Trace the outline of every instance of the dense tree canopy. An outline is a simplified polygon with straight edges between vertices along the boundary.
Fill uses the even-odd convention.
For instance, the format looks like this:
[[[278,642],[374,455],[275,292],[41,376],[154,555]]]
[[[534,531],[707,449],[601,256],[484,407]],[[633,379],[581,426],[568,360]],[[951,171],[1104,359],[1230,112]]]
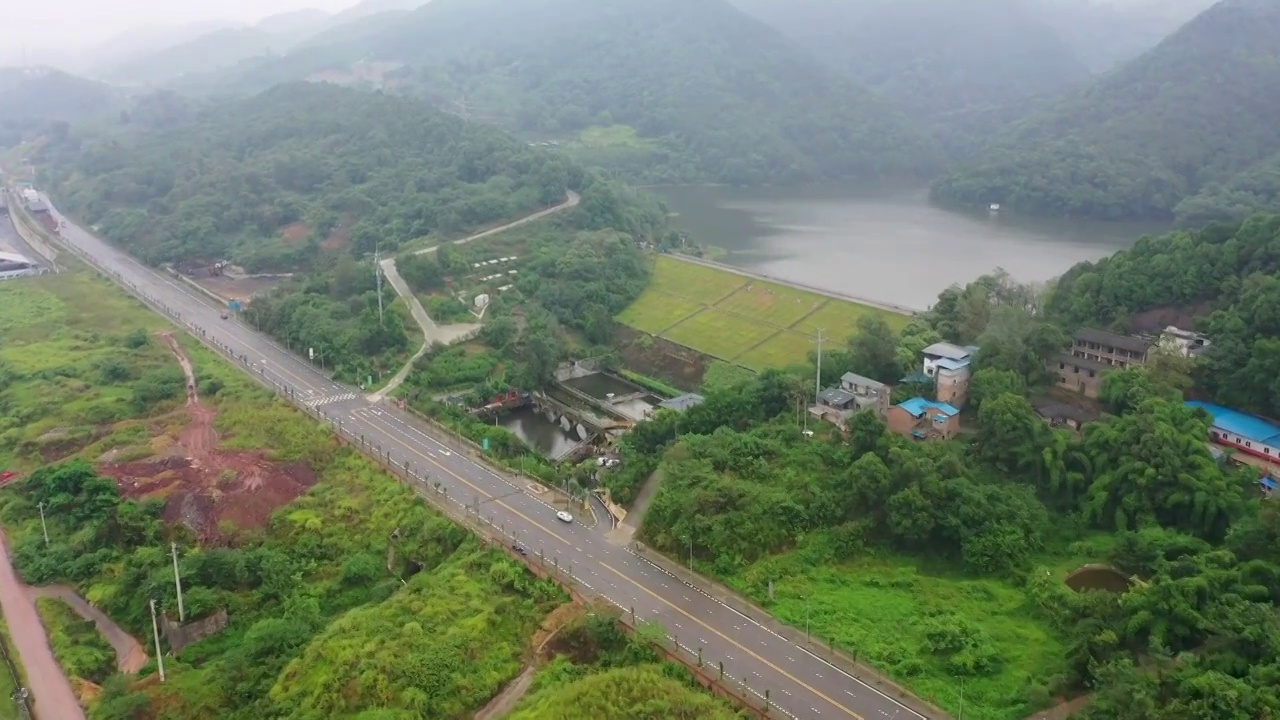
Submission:
[[[582,172],[563,161],[526,147],[499,132],[463,122],[411,100],[317,84],[280,86],[253,98],[216,107],[192,122],[169,131],[95,142],[88,137],[61,192],[69,209],[101,227],[103,235],[151,263],[229,259],[251,270],[289,270],[316,264],[325,253],[348,249],[358,256],[432,234],[448,235],[557,202],[569,186],[581,186]]]
[[[1047,311],[1070,325],[1093,324],[1154,331],[1163,327],[1137,327],[1136,314],[1159,310],[1194,318],[1195,326],[1211,335],[1212,344],[1196,366],[1197,387],[1227,405],[1271,415],[1280,407],[1280,390],[1274,382],[1280,366],[1280,325],[1275,316],[1280,304],[1280,215],[1257,215],[1240,224],[1211,226],[1202,230],[1141,239],[1131,248],[1094,263],[1081,263],[1066,273],[1049,296]]]
[[[327,35],[276,62],[237,73],[231,85],[257,87],[328,68],[346,68],[361,60],[408,63],[385,80],[389,85],[418,94],[451,111],[464,110],[475,119],[496,123],[536,140],[565,140],[590,127],[627,126],[640,136],[624,142],[587,139],[573,145],[584,159],[654,182],[714,181],[741,184],[792,182],[835,177],[875,178],[920,170],[927,151],[922,136],[888,104],[813,60],[775,31],[742,14],[723,1],[627,0],[605,3],[582,0],[437,0],[385,26]]]
[[[996,203],[1027,213],[1115,219],[1126,218],[1171,219],[1179,202],[1214,183],[1224,183],[1280,149],[1280,136],[1274,132],[1272,120],[1280,111],[1280,48],[1274,41],[1280,34],[1280,9],[1274,3],[1251,0],[1224,0],[1188,23],[1160,45],[1045,112],[1010,129],[984,151],[983,159],[938,181],[932,191],[939,200],[973,207]]]
[[[1239,222],[1257,211],[1280,212],[1280,152],[1224,182],[1211,184],[1199,193],[1180,202],[1175,208],[1176,219],[1180,225],[1187,227],[1199,227],[1215,222]]]

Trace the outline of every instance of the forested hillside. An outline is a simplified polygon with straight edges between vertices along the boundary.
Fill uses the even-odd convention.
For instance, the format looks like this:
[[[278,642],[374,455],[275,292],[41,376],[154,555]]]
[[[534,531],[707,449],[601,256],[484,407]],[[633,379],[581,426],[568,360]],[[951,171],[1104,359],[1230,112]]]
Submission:
[[[1114,219],[1172,219],[1177,203],[1211,184],[1224,182],[1280,149],[1280,134],[1275,131],[1274,120],[1280,110],[1280,5],[1268,0],[1225,0],[1194,19],[1160,45],[1052,109],[1012,128],[984,152],[985,158],[942,179],[933,186],[936,200],[973,207],[999,202],[1022,213]]]
[[[460,120],[412,99],[320,84],[299,83],[277,87],[258,96],[201,111],[191,121],[182,121],[182,106],[159,105],[173,112],[173,128],[146,132],[73,135],[67,142],[47,144],[42,157],[67,157],[46,176],[63,178],[54,193],[61,207],[98,229],[109,240],[152,264],[168,263],[201,274],[216,261],[227,260],[249,272],[294,272],[294,277],[254,299],[252,321],[285,344],[303,343],[341,378],[358,383],[396,368],[417,345],[403,305],[387,297],[380,311],[372,262],[373,252],[392,253],[411,239],[428,243],[456,239],[481,226],[512,219],[563,201],[570,186],[582,192],[581,203],[557,237],[561,259],[580,231],[610,230],[609,240],[624,247],[657,234],[666,216],[656,202],[640,199],[588,174],[562,157],[521,143],[494,129]],[[545,305],[558,313],[583,298],[548,280]],[[636,272],[615,288],[643,284],[644,272]],[[455,297],[451,307],[470,317]],[[602,294],[583,292],[596,304]]]
[[[1224,182],[1211,184],[1196,195],[1181,201],[1175,208],[1176,219],[1179,225],[1186,227],[1201,227],[1212,222],[1234,222],[1242,220],[1257,211],[1280,211],[1280,152]]]
[[[807,56],[780,34],[718,0],[621,0],[605,3],[588,0],[436,0],[391,24],[365,23],[355,33],[329,33],[330,45],[313,44],[277,62],[238,73],[232,83],[250,87],[350,65],[358,60],[408,64],[384,80],[389,85],[418,94],[448,110],[513,130],[533,140],[556,140],[580,159],[650,181],[787,182],[833,177],[873,178],[919,171],[928,153],[925,141],[892,106]],[[606,128],[609,132],[581,133],[592,128]]]
[[[259,96],[205,111],[193,122],[167,131],[87,143],[59,192],[65,203],[114,242],[152,263],[229,259],[251,271],[277,271],[311,267],[334,252],[372,253],[379,244],[384,253],[413,238],[454,233],[562,201],[567,188],[584,182],[581,171],[553,156],[531,149],[492,129],[466,123],[409,99],[306,83],[277,87]]]
[[[1061,278],[1047,305],[1048,311],[1070,324],[1111,324],[1120,329],[1158,330],[1163,328],[1136,328],[1134,316],[1145,311],[1168,310],[1196,317],[1195,326],[1208,334],[1213,343],[1197,366],[1197,386],[1221,404],[1271,416],[1280,408],[1280,386],[1275,382],[1280,369],[1280,324],[1276,314],[1280,306],[1280,215],[1257,215],[1241,224],[1212,226],[1202,230],[1141,239],[1133,248],[1097,262],[1077,265]]]
[[[734,4],[783,32],[820,59],[893,102],[932,128],[941,142],[959,152],[1013,120],[1026,116],[1047,99],[1055,99],[1088,79],[1088,70],[1057,31],[1046,22],[1047,15],[1031,0],[984,0],[962,4],[946,0],[852,0],[843,4],[815,0],[732,0]]]
[[[120,105],[121,97],[109,86],[62,72],[52,68],[38,67],[34,68],[0,68],[0,148],[15,144],[22,139],[35,136],[51,128],[64,135],[67,130],[66,123],[98,114],[108,113]]]

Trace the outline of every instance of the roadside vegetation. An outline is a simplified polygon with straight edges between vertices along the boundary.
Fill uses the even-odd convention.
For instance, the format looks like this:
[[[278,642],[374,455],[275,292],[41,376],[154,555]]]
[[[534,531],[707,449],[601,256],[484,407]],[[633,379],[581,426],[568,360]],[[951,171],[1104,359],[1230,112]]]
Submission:
[[[21,658],[17,655],[9,638],[9,629],[1,613],[0,615],[0,634],[5,644],[5,649],[11,661],[18,670],[20,678],[24,671],[22,667]],[[0,698],[11,698],[13,693],[17,688],[8,667],[0,665]],[[17,704],[13,702],[0,702],[0,720],[21,720]]]
[[[114,291],[105,281],[84,273],[68,273],[0,285],[0,365],[0,467],[18,469],[89,448],[100,454],[146,431],[128,420],[173,407],[184,391],[182,375],[170,354],[152,336],[164,323],[133,300]]]
[[[100,634],[92,621],[83,620],[66,603],[54,598],[39,598],[36,602],[37,610],[55,657],[67,676],[75,682],[82,681],[99,684],[116,672],[116,656],[113,649]]]
[[[167,683],[155,683],[153,662],[137,677],[114,674],[115,653],[60,601],[41,601],[40,609],[58,660],[77,678],[93,720],[324,718],[378,710],[386,717],[468,718],[522,670],[531,638],[546,614],[568,599],[556,584],[534,578],[525,568],[428,507],[421,499],[354,451],[338,445],[323,427],[286,405],[189,337],[179,344],[194,364],[201,402],[216,410],[217,461],[246,452],[273,467],[306,466],[315,484],[260,525],[220,524],[215,542],[203,542],[167,497],[135,492],[130,482],[146,484],[166,475],[118,482],[110,474],[121,462],[133,469],[168,463],[184,427],[181,372],[172,395],[137,403],[128,383],[84,390],[80,416],[58,415],[58,423],[75,420],[92,443],[62,448],[56,457],[45,457],[46,447],[19,443],[6,447],[25,474],[0,493],[0,519],[9,537],[15,565],[27,584],[68,584],[137,638],[150,636],[150,599],[170,618],[177,613],[168,543],[179,543],[185,607],[190,620],[226,610],[232,621],[226,629],[166,659]],[[4,358],[20,360],[5,390],[8,414],[41,411],[28,383],[49,381],[23,363],[43,343],[58,344],[61,370],[46,376],[62,383],[102,357],[125,354],[118,344],[138,327],[159,330],[144,308],[85,274],[70,273],[0,286],[9,307],[22,310],[3,316]],[[128,353],[143,366],[178,366],[166,341],[144,330]],[[686,683],[689,707],[718,703]],[[620,676],[593,690],[609,697],[627,682]],[[44,546],[38,502],[44,505],[51,544]],[[634,664],[668,673],[651,653]],[[94,409],[119,406],[115,415]],[[231,478],[218,475],[220,491]]]
[[[703,692],[685,668],[662,661],[645,638],[644,628],[634,634],[625,634],[618,623],[612,608],[596,608],[589,606],[557,632],[545,652],[546,663],[539,669],[525,697],[506,718],[510,720],[631,720],[638,717],[711,720],[743,720],[747,717],[720,699]]]

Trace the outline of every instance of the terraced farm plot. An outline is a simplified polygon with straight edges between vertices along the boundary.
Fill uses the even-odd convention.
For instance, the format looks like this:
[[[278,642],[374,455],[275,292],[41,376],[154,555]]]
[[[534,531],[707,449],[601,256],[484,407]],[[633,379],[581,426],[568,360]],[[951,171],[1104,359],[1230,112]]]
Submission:
[[[772,283],[758,282],[748,282],[716,304],[717,308],[747,316],[780,328],[787,328],[827,302],[826,298]]]
[[[870,315],[879,315],[896,331],[905,327],[911,319],[907,316],[873,307],[835,299],[829,299],[824,305],[795,324],[791,329],[807,336],[816,336],[818,328],[824,329],[827,335],[834,340],[842,341],[853,334],[858,322],[862,317]]]
[[[660,256],[657,259],[649,289],[663,295],[689,300],[705,305],[713,305],[752,280],[747,277],[677,260],[669,257]]]
[[[788,330],[775,333],[765,341],[734,358],[734,362],[743,366],[754,369],[778,368],[806,362],[809,352],[817,347],[812,338],[793,331]]]
[[[823,328],[831,343],[841,343],[854,333],[859,319],[868,315],[880,315],[896,330],[905,326],[910,318],[889,311],[685,261],[668,256],[657,257],[651,284],[633,304],[616,317],[620,323],[684,346],[704,354],[756,370],[805,362],[819,328]]]
[[[617,317],[618,322],[649,334],[660,334],[703,309],[707,305],[672,295],[666,295],[651,286],[632,304]]]
[[[707,308],[683,321],[663,334],[664,338],[676,343],[690,347],[708,355],[725,360],[733,360],[746,350],[767,339],[778,332],[776,328],[762,324],[740,316],[729,314],[713,308]]]

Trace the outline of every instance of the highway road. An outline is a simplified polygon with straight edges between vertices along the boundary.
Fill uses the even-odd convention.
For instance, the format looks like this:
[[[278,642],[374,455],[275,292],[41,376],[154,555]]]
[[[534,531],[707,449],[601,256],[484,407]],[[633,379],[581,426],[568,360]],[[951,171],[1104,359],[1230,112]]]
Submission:
[[[371,402],[354,389],[333,381],[309,362],[233,319],[221,319],[222,308],[182,281],[146,267],[67,219],[63,242],[87,256],[177,322],[238,358],[245,370],[278,387],[297,402],[324,414],[326,420],[350,437],[362,438],[371,450],[410,470],[428,489],[440,484],[439,500],[475,509],[528,551],[570,574],[578,583],[643,621],[656,621],[691,654],[701,649],[703,661],[713,669],[723,662],[725,674],[762,698],[767,690],[776,715],[798,719],[909,720],[925,718],[879,690],[848,675],[828,662],[672,575],[622,543],[612,540],[608,528],[560,522],[538,487],[497,472],[457,451],[454,440],[387,403]]]

